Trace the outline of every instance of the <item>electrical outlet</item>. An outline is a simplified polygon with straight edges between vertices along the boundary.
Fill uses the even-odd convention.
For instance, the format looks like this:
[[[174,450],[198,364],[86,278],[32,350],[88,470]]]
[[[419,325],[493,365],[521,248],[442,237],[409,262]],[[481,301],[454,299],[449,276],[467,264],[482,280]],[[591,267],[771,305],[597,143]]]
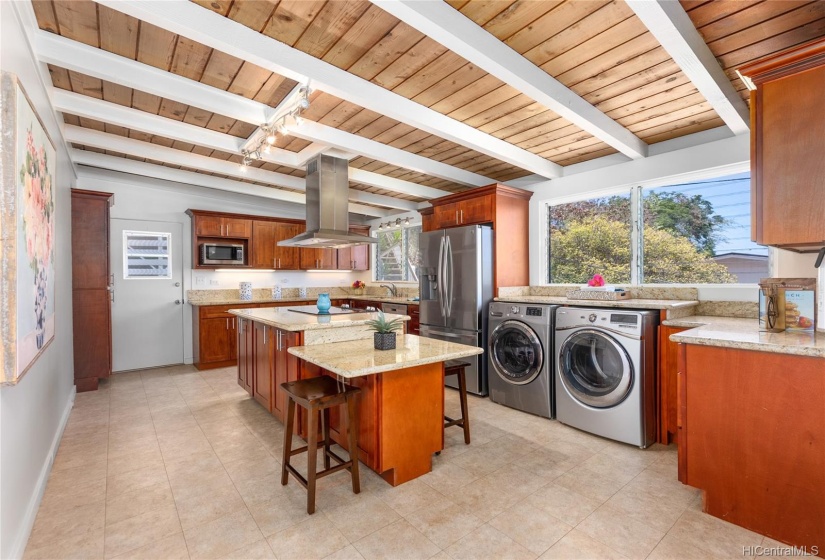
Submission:
[[[196,276],[195,279],[195,285],[197,286],[201,286],[205,285],[206,280],[204,277],[200,276]]]
[[[281,282],[283,285],[287,285],[289,283],[289,279],[287,278],[283,278],[281,281]]]
[[[210,285],[216,286],[219,285],[219,281],[215,279],[213,279],[209,281]]]

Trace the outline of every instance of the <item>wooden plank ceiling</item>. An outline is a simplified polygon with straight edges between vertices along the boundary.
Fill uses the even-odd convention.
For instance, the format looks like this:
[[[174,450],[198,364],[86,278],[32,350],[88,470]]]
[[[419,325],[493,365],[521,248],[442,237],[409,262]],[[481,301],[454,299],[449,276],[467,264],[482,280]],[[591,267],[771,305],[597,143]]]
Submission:
[[[192,0],[199,5],[409,99],[563,166],[611,154],[616,150],[366,0]],[[457,10],[648,143],[656,143],[725,124],[623,0],[447,0]],[[297,85],[294,81],[88,0],[34,0],[39,28],[271,106],[275,106]],[[825,1],[784,0],[752,1],[728,0],[680,0],[687,12],[743,98],[749,98],[734,69],[747,62],[825,34]],[[323,92],[314,92],[305,118],[500,181],[526,176],[529,172]],[[147,93],[50,65],[49,69],[56,87],[242,138],[250,136],[255,126]],[[225,160],[238,161],[235,156],[66,114],[66,122]],[[351,166],[455,193],[466,188],[452,182],[359,156]],[[296,153],[310,144],[305,140],[279,136],[276,146]],[[417,201],[421,199],[353,183],[353,188]],[[303,171],[261,163],[263,168],[302,177]]]

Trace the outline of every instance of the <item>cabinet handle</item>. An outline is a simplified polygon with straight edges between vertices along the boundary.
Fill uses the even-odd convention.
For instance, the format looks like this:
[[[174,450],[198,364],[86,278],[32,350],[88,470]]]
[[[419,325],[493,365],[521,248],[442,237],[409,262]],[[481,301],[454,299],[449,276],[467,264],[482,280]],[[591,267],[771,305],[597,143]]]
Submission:
[[[278,269],[282,268],[281,267],[281,261],[280,263],[281,259],[280,258],[276,259],[278,260]]]
[[[229,330],[229,319],[227,318],[225,319],[226,323],[226,330]]]
[[[463,219],[463,210],[464,209],[460,210],[460,223],[464,224]]]
[[[459,221],[458,214],[458,210],[456,210],[455,215],[455,221],[458,225]]]
[[[268,326],[264,325],[263,329],[264,337],[263,335],[264,345],[268,344],[267,343],[267,327]]]

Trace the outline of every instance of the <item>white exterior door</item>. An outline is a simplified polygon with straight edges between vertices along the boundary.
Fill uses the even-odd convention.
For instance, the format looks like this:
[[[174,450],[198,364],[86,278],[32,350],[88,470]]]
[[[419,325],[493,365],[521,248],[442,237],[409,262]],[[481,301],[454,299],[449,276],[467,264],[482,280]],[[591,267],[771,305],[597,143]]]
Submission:
[[[111,219],[111,265],[113,273],[112,334],[113,358],[113,371],[117,372],[184,363],[183,300],[182,225],[176,223],[118,219]]]

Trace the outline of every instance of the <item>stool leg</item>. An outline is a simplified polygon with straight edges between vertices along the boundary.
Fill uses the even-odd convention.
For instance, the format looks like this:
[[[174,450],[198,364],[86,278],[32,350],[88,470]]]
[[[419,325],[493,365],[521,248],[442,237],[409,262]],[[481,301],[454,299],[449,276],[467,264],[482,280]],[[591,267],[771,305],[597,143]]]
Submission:
[[[468,408],[466,384],[466,377],[463,368],[458,375],[460,398],[460,402],[462,417],[462,424],[464,432],[464,436],[465,444],[470,444],[470,432]]]
[[[360,493],[359,455],[357,441],[359,427],[358,422],[357,400],[355,395],[351,395],[347,397],[348,440],[349,452],[352,464],[350,468],[352,480],[352,487],[355,494]]]
[[[288,474],[287,467],[290,463],[295,412],[295,402],[290,398],[288,398],[287,419],[284,435],[283,456],[282,460],[281,485],[287,485],[289,473]]]
[[[322,410],[321,414],[322,414],[321,420],[322,424],[322,433],[324,441],[324,468],[329,469],[331,465],[330,462],[330,449],[331,445],[330,430],[330,409],[327,408]]]
[[[307,489],[308,493],[307,502],[307,514],[313,514],[315,510],[316,480],[317,462],[318,433],[317,418],[317,410],[310,406],[307,412],[308,421],[307,422],[307,447]]]

